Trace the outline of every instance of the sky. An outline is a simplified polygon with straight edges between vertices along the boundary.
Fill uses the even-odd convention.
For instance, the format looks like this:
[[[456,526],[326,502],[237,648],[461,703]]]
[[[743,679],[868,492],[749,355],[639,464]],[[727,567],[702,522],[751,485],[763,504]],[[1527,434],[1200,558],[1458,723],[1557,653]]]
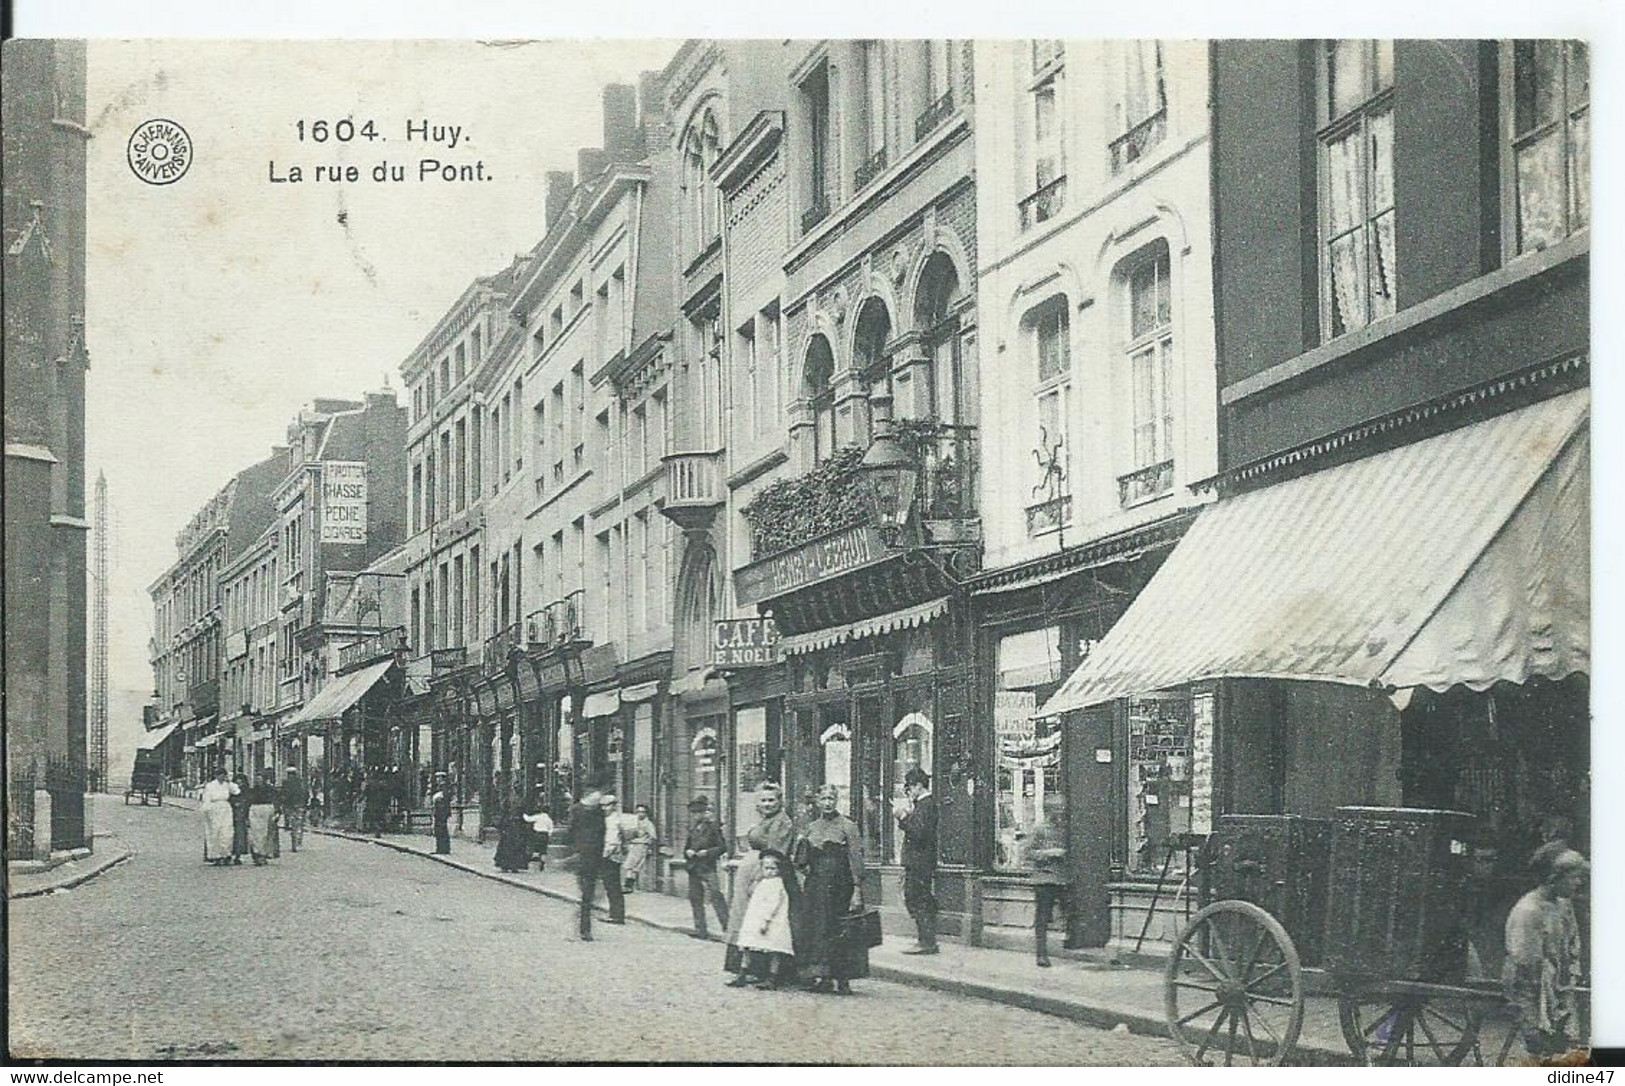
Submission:
[[[153,685],[148,653],[153,607],[146,588],[176,560],[175,535],[234,474],[268,455],[302,405],[317,397],[351,397],[390,386],[406,401],[397,367],[475,277],[498,271],[542,236],[546,170],[574,169],[577,148],[601,145],[601,87],[665,66],[676,42],[385,42],[225,43],[93,42],[88,51],[88,199],[87,340],[92,360],[87,388],[88,478],[106,472],[111,512],[109,671],[112,700],[109,728],[115,781],[141,731],[139,703]],[[155,187],[137,179],[126,160],[130,135],[152,117],[178,121],[195,143],[194,163],[178,182]],[[355,164],[364,176],[383,161],[407,167],[404,183],[314,181],[314,167]],[[373,120],[377,140],[312,143],[313,121]],[[482,166],[490,180],[453,183],[417,180],[422,158]],[[407,140],[408,120],[461,128],[456,148]],[[280,177],[302,166],[304,182],[270,182],[273,166]]]

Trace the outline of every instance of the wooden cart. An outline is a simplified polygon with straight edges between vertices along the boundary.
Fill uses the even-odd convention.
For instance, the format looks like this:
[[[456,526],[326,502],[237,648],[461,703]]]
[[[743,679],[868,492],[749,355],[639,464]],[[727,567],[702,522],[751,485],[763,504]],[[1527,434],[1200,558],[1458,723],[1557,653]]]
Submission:
[[[1458,812],[1397,808],[1349,807],[1330,820],[1277,816],[1228,816],[1212,834],[1201,858],[1203,907],[1180,933],[1165,969],[1166,1014],[1171,1034],[1192,1064],[1281,1064],[1292,1055],[1306,1012],[1304,968],[1322,967],[1338,999],[1339,1026],[1354,1057],[1371,1065],[1454,1065],[1485,1062],[1479,1034],[1486,1015],[1505,1007],[1499,984],[1466,980],[1468,934],[1474,900],[1471,868],[1472,816]],[[1501,1045],[1491,1059],[1504,1061],[1509,1045]]]
[[[129,786],[124,794],[124,803],[128,805],[137,798],[142,805],[154,804],[162,806],[165,779],[160,754],[155,750],[137,749]]]

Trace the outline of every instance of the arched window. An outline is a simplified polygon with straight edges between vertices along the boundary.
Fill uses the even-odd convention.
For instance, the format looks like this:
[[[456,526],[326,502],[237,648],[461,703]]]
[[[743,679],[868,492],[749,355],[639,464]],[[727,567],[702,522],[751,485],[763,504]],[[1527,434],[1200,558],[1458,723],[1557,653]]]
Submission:
[[[933,361],[931,369],[931,402],[935,416],[944,424],[957,424],[965,422],[963,376],[967,353],[955,315],[962,293],[960,281],[952,259],[940,249],[929,257],[921,274],[915,305],[915,326],[921,331]]]
[[[688,256],[697,255],[719,237],[719,214],[717,194],[711,183],[711,171],[720,152],[720,129],[714,113],[707,109],[687,131],[683,141],[685,206],[684,236],[688,241]]]
[[[857,320],[854,342],[854,361],[871,393],[880,392],[890,395],[892,390],[889,358],[885,355],[885,348],[891,337],[891,321],[885,305],[879,298],[871,298],[864,303]]]
[[[690,545],[684,558],[677,610],[674,651],[680,670],[684,672],[703,667],[708,663],[713,621],[720,606],[714,549],[707,543],[695,543]]]
[[[811,401],[814,424],[814,461],[823,461],[835,451],[835,415],[832,382],[834,371],[834,357],[827,338],[820,333],[813,337],[807,353],[804,369],[804,393]]]
[[[1170,252],[1165,240],[1157,240],[1121,263],[1116,278],[1120,301],[1121,333],[1131,403],[1129,471],[1119,478],[1120,500],[1126,506],[1170,491],[1173,481],[1174,376],[1175,372]]]

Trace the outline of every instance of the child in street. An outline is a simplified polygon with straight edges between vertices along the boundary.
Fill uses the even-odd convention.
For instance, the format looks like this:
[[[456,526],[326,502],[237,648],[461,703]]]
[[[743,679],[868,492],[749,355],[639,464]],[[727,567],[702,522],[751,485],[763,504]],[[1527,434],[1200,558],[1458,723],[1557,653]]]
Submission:
[[[762,989],[781,989],[794,962],[789,897],[781,874],[784,857],[773,851],[761,853],[759,879],[748,902],[738,941],[745,956],[740,975],[728,986],[743,987],[753,975]]]

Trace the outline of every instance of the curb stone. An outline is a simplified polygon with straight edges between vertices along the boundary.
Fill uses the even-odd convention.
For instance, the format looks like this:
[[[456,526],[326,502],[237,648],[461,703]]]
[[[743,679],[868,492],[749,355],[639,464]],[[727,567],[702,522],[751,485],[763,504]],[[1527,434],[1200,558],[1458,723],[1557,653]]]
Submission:
[[[76,872],[72,877],[46,885],[21,889],[13,889],[9,878],[6,895],[8,900],[18,900],[46,895],[57,890],[66,890],[73,889],[133,858],[136,853],[130,850],[121,850],[118,854],[107,855],[87,870]]]

